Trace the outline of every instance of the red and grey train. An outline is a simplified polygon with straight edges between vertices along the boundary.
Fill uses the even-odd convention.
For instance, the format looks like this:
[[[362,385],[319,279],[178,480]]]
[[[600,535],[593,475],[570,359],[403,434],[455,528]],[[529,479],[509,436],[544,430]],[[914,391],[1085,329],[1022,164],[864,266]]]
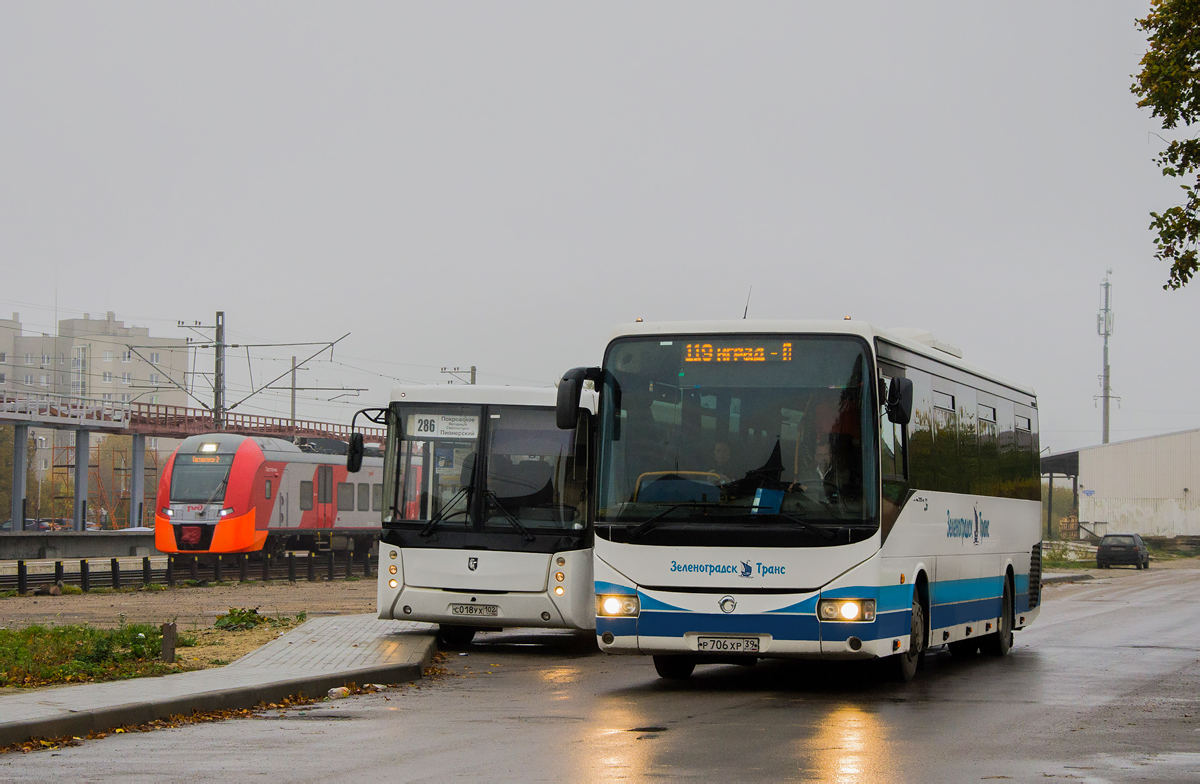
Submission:
[[[369,549],[380,534],[383,494],[383,460],[378,457],[364,457],[362,471],[348,475],[344,455],[312,453],[284,439],[218,433],[187,437],[167,461],[159,483],[155,515],[155,545],[164,553],[215,554],[315,550],[336,542],[345,547],[352,540],[354,550]]]

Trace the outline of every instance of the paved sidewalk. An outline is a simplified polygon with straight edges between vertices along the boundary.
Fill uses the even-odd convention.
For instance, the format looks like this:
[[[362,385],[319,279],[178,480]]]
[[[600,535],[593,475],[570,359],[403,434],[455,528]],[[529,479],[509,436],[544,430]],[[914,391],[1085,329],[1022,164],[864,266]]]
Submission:
[[[75,736],[192,712],[244,708],[302,693],[311,696],[323,695],[328,689],[350,683],[393,683],[419,679],[435,650],[432,624],[378,620],[372,614],[316,618],[224,667],[156,677],[46,689],[0,697],[0,747],[38,737]]]

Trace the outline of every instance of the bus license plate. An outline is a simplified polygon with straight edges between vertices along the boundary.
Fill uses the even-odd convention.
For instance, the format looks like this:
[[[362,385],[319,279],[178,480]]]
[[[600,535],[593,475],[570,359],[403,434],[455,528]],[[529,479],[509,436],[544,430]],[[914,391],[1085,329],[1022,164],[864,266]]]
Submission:
[[[759,637],[710,637],[702,636],[697,638],[697,650],[708,652],[730,652],[737,653],[750,652],[757,653],[759,649]]]
[[[495,605],[468,604],[451,604],[450,609],[452,615],[467,616],[474,616],[497,617],[498,613],[499,607]]]

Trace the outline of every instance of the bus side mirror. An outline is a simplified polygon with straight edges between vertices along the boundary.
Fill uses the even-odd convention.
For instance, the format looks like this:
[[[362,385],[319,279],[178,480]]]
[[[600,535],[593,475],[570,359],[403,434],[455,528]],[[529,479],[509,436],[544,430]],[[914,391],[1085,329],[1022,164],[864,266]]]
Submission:
[[[361,469],[364,453],[364,440],[362,434],[356,432],[351,434],[347,455],[347,471],[351,473],[356,473]]]
[[[576,428],[580,415],[579,408],[584,382],[589,379],[598,380],[601,375],[600,368],[574,368],[565,372],[559,383],[556,405],[556,423],[559,429],[572,430]]]
[[[912,379],[897,377],[892,378],[888,389],[887,404],[888,417],[893,424],[908,425],[911,419],[913,400],[913,384]]]

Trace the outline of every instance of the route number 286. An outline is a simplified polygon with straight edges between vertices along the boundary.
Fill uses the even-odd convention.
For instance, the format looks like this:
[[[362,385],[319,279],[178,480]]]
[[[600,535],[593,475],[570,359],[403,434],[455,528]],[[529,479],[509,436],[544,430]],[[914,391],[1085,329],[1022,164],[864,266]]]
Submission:
[[[417,418],[416,423],[416,431],[419,433],[424,433],[435,434],[437,430],[437,422],[435,418]]]

